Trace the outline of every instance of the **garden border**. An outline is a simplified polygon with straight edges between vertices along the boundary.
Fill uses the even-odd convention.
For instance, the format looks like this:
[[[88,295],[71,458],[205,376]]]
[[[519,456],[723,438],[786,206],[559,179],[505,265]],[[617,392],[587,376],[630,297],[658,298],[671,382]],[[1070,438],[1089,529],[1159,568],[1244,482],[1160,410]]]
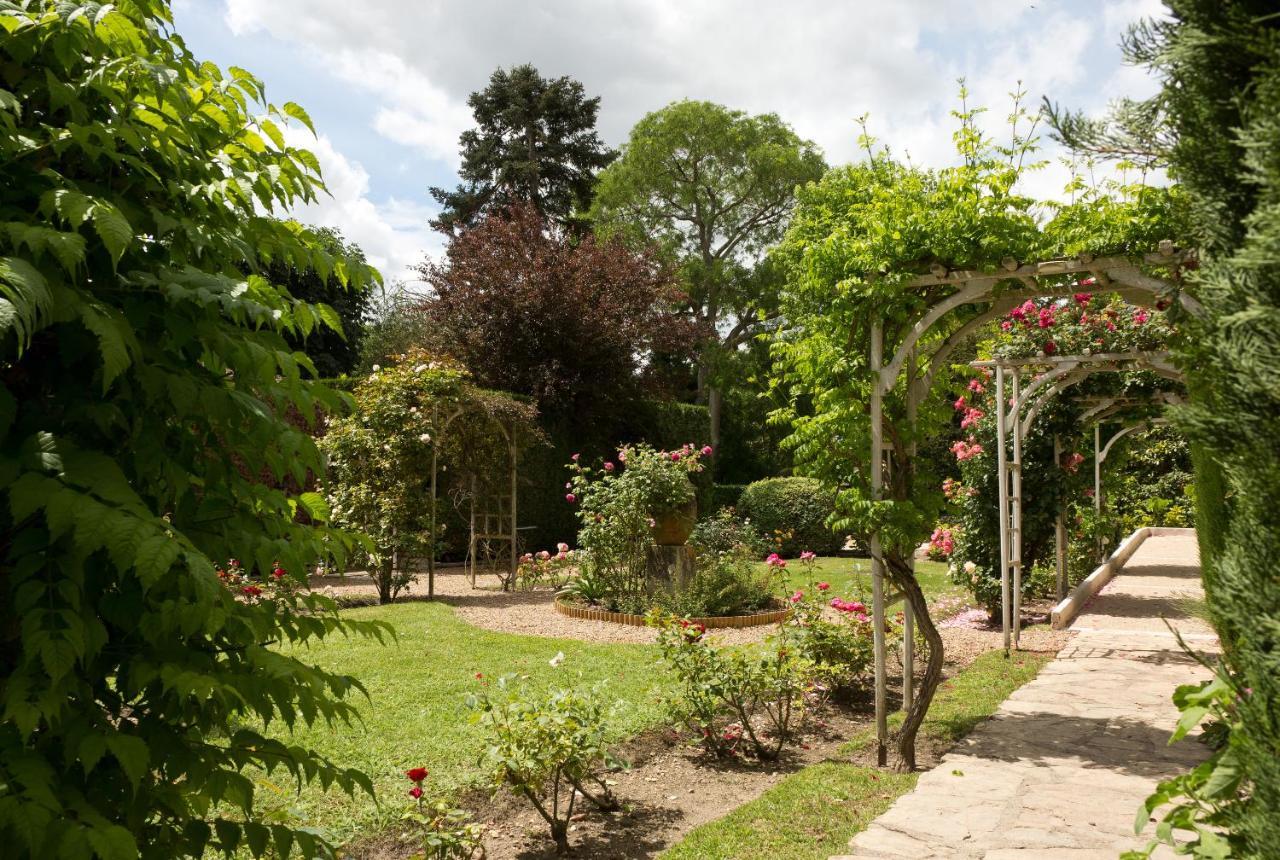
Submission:
[[[1148,537],[1173,535],[1194,534],[1194,529],[1150,526],[1137,529],[1120,544],[1118,548],[1065,598],[1054,607],[1051,613],[1051,628],[1057,630],[1067,629],[1089,600],[1097,594],[1120,570]]]
[[[778,623],[792,616],[793,610],[789,607],[767,612],[738,616],[697,617],[688,619],[691,623],[700,624],[709,629],[746,628]],[[556,611],[568,617],[582,620],[599,621],[640,627],[647,626],[646,616],[598,609],[583,608],[569,605],[556,598],[554,604]]]

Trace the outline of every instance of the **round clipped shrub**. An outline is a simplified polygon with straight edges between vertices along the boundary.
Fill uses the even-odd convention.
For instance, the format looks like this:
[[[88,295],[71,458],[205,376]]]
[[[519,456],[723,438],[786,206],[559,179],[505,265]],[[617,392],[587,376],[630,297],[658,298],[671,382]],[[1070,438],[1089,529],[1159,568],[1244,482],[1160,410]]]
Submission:
[[[738,501],[737,513],[749,521],[758,533],[784,557],[795,557],[805,550],[828,555],[839,548],[838,537],[825,524],[834,511],[834,494],[815,478],[783,477],[760,480],[747,486]]]

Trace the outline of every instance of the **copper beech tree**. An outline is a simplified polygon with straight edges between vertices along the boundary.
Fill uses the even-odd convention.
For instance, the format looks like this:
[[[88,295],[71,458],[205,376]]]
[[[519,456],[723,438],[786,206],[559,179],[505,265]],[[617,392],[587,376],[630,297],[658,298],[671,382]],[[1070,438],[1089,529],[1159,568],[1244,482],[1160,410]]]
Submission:
[[[548,417],[582,420],[615,414],[639,392],[652,357],[677,352],[691,340],[688,328],[673,312],[682,296],[674,286],[673,273],[648,251],[635,252],[616,241],[572,237],[548,221],[531,205],[520,205],[492,215],[454,239],[442,263],[425,263],[419,270],[434,292],[421,308],[433,324],[438,344],[466,365],[480,385],[532,396]]]

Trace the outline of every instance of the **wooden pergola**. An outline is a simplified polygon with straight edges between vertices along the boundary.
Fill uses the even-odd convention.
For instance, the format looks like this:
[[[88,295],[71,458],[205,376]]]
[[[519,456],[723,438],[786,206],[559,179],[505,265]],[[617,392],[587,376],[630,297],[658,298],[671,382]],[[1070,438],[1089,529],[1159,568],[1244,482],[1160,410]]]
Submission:
[[[1080,277],[1094,278],[1093,290],[1116,293],[1132,304],[1149,305],[1161,300],[1177,301],[1186,312],[1199,315],[1203,309],[1194,298],[1177,290],[1174,284],[1147,274],[1142,266],[1177,269],[1195,257],[1164,240],[1155,253],[1146,254],[1138,261],[1122,257],[1081,255],[1072,258],[1025,263],[1006,258],[996,272],[950,270],[940,264],[905,285],[904,290],[927,293],[944,290],[946,294],[928,302],[899,344],[885,344],[883,321],[875,320],[871,329],[869,365],[873,378],[870,400],[870,480],[872,501],[882,500],[891,450],[885,446],[884,401],[897,387],[899,378],[906,374],[905,414],[908,425],[914,427],[917,414],[954,351],[987,325],[1027,299],[1070,296],[1080,289]],[[903,599],[900,593],[886,594],[884,555],[879,531],[869,536],[872,560],[876,730],[879,764],[887,762],[887,686],[885,625],[887,608]],[[903,660],[903,708],[912,708],[914,623],[910,603],[904,602]],[[1060,372],[1051,379],[1028,386],[1026,398],[1095,363],[1092,356],[1066,356],[1052,362]],[[923,337],[950,316],[964,308],[978,309],[939,342],[923,346]],[[1164,356],[1152,358],[1151,370],[1175,372]],[[1028,401],[1022,397],[1013,413],[1016,420]],[[998,400],[1003,405],[1003,370],[997,370],[1001,379]],[[915,454],[913,445],[899,455],[909,459]],[[1008,510],[1002,481],[1002,511]],[[886,346],[893,351],[886,363]]]

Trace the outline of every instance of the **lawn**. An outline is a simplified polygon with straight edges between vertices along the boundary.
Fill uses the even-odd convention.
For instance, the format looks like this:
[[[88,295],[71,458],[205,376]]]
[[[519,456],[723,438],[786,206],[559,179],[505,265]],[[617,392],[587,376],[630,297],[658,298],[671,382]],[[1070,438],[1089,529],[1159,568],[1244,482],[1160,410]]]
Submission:
[[[831,593],[848,599],[865,598],[869,605],[872,586],[870,569],[871,559],[861,558],[820,557],[814,560],[811,570],[798,560],[789,560],[785,573],[785,581],[790,589],[807,587],[810,581],[827,581],[831,587]],[[951,582],[945,563],[922,560],[916,562],[916,573],[926,597],[932,603],[944,598],[961,597],[967,594],[966,589]]]
[[[820,860],[846,851],[848,841],[915,784],[919,774],[898,774],[848,762],[828,761],[801,770],[760,796],[719,819],[693,830],[686,838],[660,856],[665,860],[744,860],[766,856],[773,860]],[[1011,663],[999,652],[988,652],[941,687],[922,726],[920,748],[930,744],[944,748],[969,732],[977,723],[991,714],[1008,695],[1035,676],[1052,655],[1024,652],[1015,654]],[[843,751],[853,756],[874,744],[874,734],[867,733],[847,743]],[[894,724],[901,722],[901,713],[895,715]]]
[[[529,677],[529,684],[606,684],[606,698],[616,704],[615,730],[620,739],[660,722],[664,713],[659,700],[668,680],[653,646],[629,644],[601,644],[498,633],[476,628],[457,619],[447,604],[413,602],[348,610],[352,617],[384,620],[396,627],[398,642],[384,646],[372,640],[338,640],[310,648],[305,657],[329,669],[358,676],[367,689],[371,700],[358,704],[364,722],[351,727],[321,725],[295,733],[294,739],[343,765],[357,767],[372,776],[382,808],[363,795],[353,800],[341,794],[307,789],[297,798],[282,790],[283,801],[308,825],[321,827],[338,843],[397,822],[407,800],[404,770],[415,765],[429,767],[431,791],[449,791],[468,784],[483,746],[479,728],[470,723],[464,697],[479,686],[478,672],[487,680],[510,672]],[[560,651],[567,657],[557,669],[548,663]]]

